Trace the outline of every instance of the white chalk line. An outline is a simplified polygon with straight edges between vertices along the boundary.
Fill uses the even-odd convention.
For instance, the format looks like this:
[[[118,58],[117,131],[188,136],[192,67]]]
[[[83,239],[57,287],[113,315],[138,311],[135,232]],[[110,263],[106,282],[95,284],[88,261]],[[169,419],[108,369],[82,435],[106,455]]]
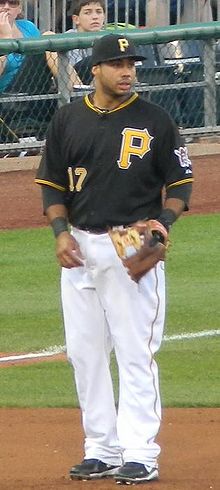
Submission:
[[[180,340],[190,340],[192,339],[205,337],[214,336],[220,335],[220,329],[216,329],[214,330],[210,330],[191,333],[182,334],[169,336],[164,335],[163,340],[167,342],[171,341]]]
[[[49,347],[48,350],[44,350],[40,352],[24,354],[17,355],[13,355],[2,357],[0,357],[0,362],[15,361],[30,359],[40,358],[45,357],[49,357],[66,352],[66,350],[65,346],[57,346]]]
[[[45,357],[49,357],[66,352],[65,346],[57,346],[49,347],[48,349],[41,352],[32,353],[17,355],[6,356],[4,357],[0,357],[0,362],[15,361],[40,358]],[[197,339],[195,338],[211,337],[220,335],[220,328],[215,330],[206,330],[193,333],[189,333],[173,335],[170,336],[164,335],[163,342],[179,341]]]

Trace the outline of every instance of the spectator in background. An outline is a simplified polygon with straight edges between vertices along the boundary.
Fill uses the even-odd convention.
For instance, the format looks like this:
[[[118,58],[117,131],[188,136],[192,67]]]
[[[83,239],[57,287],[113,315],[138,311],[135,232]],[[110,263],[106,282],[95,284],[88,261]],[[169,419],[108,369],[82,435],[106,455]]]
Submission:
[[[76,0],[73,4],[72,16],[72,20],[75,27],[66,32],[91,32],[100,31],[103,27],[105,20],[105,1],[103,0],[96,1],[92,0]],[[81,48],[69,51],[68,55],[69,61],[73,66],[82,59],[86,56],[90,56],[92,52],[92,48],[80,49]]]
[[[96,1],[92,0],[75,0],[72,5],[72,20],[74,27],[68,30],[67,33],[86,32],[93,32],[100,31],[103,27],[105,20],[105,0],[100,0]],[[92,48],[77,48],[79,49],[70,50],[67,54],[68,65],[67,66],[73,86],[75,85],[76,77],[75,67],[81,76],[86,75],[85,83],[90,83],[91,79],[90,69],[86,67],[86,62],[81,68],[78,64],[82,61],[87,59],[91,56]],[[46,55],[48,64],[54,76],[57,77],[58,71],[58,56],[56,52],[47,52]],[[51,30],[43,34],[54,34]],[[86,70],[88,74],[84,74]]]
[[[19,38],[40,37],[41,33],[34,23],[28,20],[22,18],[22,4],[21,0],[7,0],[9,1],[0,0],[0,39],[10,39]],[[0,92],[6,91],[16,77],[23,64],[25,59],[25,55],[15,53],[11,53],[7,55],[0,56]]]
[[[9,94],[25,94],[29,95],[40,94],[47,94],[54,91],[54,81],[46,61],[45,53],[29,54],[22,54],[13,52],[6,55],[0,56],[0,93]],[[10,102],[10,96],[7,102],[0,100],[0,141],[5,143],[12,142],[19,142],[19,138],[26,137],[30,135],[38,139],[43,139],[46,131],[47,126],[56,108],[57,103],[56,99],[42,100],[27,100],[19,101],[19,96],[15,103]],[[41,35],[39,30],[34,23],[23,18],[22,10],[23,4],[21,0],[0,0],[0,39],[11,39],[34,38],[38,39]]]

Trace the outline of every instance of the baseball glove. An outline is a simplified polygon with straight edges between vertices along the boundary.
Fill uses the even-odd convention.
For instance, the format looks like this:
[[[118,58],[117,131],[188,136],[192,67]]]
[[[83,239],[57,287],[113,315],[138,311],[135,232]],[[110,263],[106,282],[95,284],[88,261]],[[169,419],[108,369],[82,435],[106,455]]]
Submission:
[[[168,233],[164,226],[157,220],[148,220],[146,221],[139,221],[126,228],[117,227],[108,231],[109,235],[118,255],[122,261],[132,279],[136,282],[161,260],[165,260],[165,255],[168,244]]]

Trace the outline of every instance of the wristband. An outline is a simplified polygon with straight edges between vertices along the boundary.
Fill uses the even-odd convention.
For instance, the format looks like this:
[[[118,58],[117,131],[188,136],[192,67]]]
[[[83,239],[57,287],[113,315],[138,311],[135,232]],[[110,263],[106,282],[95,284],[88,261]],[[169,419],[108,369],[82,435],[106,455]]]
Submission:
[[[57,217],[53,219],[51,223],[51,226],[53,230],[55,238],[57,238],[62,232],[67,231],[68,231],[68,226],[67,219],[64,217]]]
[[[166,229],[169,233],[170,228],[175,221],[176,221],[177,217],[176,213],[172,210],[168,208],[164,208],[161,213],[161,214],[157,219]]]
[[[158,242],[159,242],[165,245],[167,243],[168,233],[168,232],[165,226],[158,220],[150,220],[149,222],[150,224],[153,237],[152,242],[152,246],[153,246]]]

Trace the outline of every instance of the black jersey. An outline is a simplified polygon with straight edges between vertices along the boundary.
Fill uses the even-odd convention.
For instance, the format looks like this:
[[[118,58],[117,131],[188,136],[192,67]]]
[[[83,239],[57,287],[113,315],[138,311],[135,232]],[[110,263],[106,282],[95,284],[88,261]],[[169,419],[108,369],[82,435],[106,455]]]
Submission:
[[[50,186],[64,192],[68,202],[69,221],[77,227],[102,227],[133,223],[139,219],[158,218],[162,207],[162,191],[165,186],[167,196],[172,189],[172,197],[175,197],[175,190],[193,181],[191,165],[186,149],[175,124],[163,109],[142,99],[136,94],[132,94],[130,98],[116,109],[109,111],[102,111],[93,106],[88,95],[61,108],[55,115],[49,127],[45,148],[36,179],[37,183]]]

